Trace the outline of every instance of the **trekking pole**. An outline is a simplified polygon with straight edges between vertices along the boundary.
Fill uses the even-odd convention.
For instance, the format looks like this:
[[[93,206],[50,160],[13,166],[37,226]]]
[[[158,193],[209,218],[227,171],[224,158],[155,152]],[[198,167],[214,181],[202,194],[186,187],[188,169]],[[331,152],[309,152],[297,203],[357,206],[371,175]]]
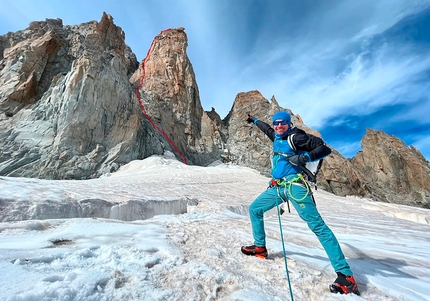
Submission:
[[[281,217],[279,207],[278,198],[277,200],[277,207],[278,219],[280,228],[280,232],[283,250],[284,260],[286,270],[286,274],[288,282],[290,297],[291,297],[291,301],[294,301],[290,279],[289,274],[287,260],[286,254],[284,241],[282,228],[281,221]]]

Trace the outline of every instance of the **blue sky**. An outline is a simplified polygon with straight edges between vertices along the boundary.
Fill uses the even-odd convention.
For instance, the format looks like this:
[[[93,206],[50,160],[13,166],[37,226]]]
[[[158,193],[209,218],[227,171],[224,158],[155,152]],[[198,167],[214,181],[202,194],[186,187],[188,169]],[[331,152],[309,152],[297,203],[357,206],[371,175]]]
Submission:
[[[258,89],[268,100],[274,95],[281,106],[289,109],[303,118],[305,124],[321,132],[326,142],[347,157],[352,157],[361,149],[360,141],[367,128],[384,131],[401,139],[408,145],[415,145],[429,161],[430,154],[430,98],[430,0],[364,0],[356,1],[326,0],[322,1],[306,0],[272,1],[254,0],[182,0],[64,1],[0,0],[0,35],[28,28],[29,22],[55,18],[61,18],[65,26],[101,19],[103,11],[113,16],[115,24],[124,30],[127,43],[140,61],[144,58],[154,37],[167,28],[185,27],[189,42],[187,51],[195,72],[203,108],[210,111],[213,106],[223,119],[230,110],[237,93]]]

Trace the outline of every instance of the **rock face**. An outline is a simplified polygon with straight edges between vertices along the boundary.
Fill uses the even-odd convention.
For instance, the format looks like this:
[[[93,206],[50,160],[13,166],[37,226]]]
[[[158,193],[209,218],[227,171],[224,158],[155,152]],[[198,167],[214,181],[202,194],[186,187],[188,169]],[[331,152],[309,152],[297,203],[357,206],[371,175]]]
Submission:
[[[351,161],[354,166],[363,176],[365,184],[371,188],[368,192],[372,198],[379,200],[403,204],[410,204],[421,207],[430,208],[430,164],[422,155],[418,150],[413,147],[409,148],[404,142],[393,136],[388,135],[384,132],[367,129],[366,133],[361,142],[362,150]]]
[[[61,20],[47,20],[43,22],[32,22],[26,30],[11,34],[2,37],[2,51],[0,77],[0,140],[0,175],[47,178],[52,179],[79,179],[95,177],[107,172],[115,170],[121,165],[135,159],[144,158],[153,154],[160,154],[172,148],[163,137],[142,116],[141,110],[134,93],[135,87],[128,81],[138,67],[138,63],[130,48],[124,43],[125,35],[121,28],[115,25],[111,16],[104,14],[100,22],[93,21],[77,26],[63,26]],[[192,106],[187,99],[177,98],[175,103],[182,103],[186,107]],[[201,106],[195,109],[201,118],[210,125],[210,120],[202,118]],[[193,134],[188,127],[188,137]],[[194,77],[187,74],[187,81]],[[160,99],[155,96],[153,103]],[[201,122],[205,129],[205,122]]]
[[[266,175],[270,175],[270,162],[271,148],[270,141],[255,125],[246,123],[249,114],[261,120],[271,120],[272,115],[281,109],[274,97],[270,102],[262,96],[260,92],[256,91],[237,94],[231,110],[224,121],[227,132],[227,146],[228,152],[225,156],[225,159],[239,165],[244,165],[255,169]]]
[[[71,27],[63,27],[61,20],[47,20],[43,22],[31,22],[29,29],[13,34],[8,34],[4,40],[4,50],[1,62],[0,83],[2,87],[0,94],[1,122],[1,155],[0,174],[5,175],[62,179],[67,178],[78,179],[91,177],[116,168],[121,164],[127,163],[130,157],[138,157],[139,143],[144,131],[140,127],[141,120],[139,107],[132,97],[128,78],[137,66],[136,58],[124,42],[125,35],[121,29],[113,24],[113,19],[105,13],[100,22],[91,22]],[[131,156],[128,152],[135,152]]]
[[[202,108],[194,72],[186,52],[188,40],[183,28],[162,31],[154,40],[147,57],[141,64],[130,80],[136,86],[140,84],[145,69],[144,81],[140,88],[140,97],[149,116],[155,123],[160,125],[161,130],[167,134],[177,148],[188,157],[191,163],[201,165],[207,165],[220,155],[224,147],[216,124]]]
[[[125,43],[125,35],[121,28],[115,25],[111,16],[105,13],[99,22],[94,21],[74,26],[63,26],[61,19],[32,22],[26,30],[0,36],[0,175],[54,179],[80,179],[93,178],[114,171],[130,161],[169,151],[175,154],[178,160],[183,159],[174,148],[178,149],[188,163],[205,166],[215,161],[221,161],[251,167],[266,175],[270,172],[271,141],[253,125],[246,123],[248,113],[268,123],[275,112],[283,109],[291,113],[293,125],[320,137],[320,134],[306,126],[300,116],[280,106],[274,97],[269,101],[256,91],[238,93],[229,114],[222,120],[215,110],[205,112],[201,105],[198,87],[192,66],[186,53],[188,39],[183,28],[165,30],[155,37],[146,58],[139,64],[130,48]],[[430,165],[417,149],[407,147],[401,140],[378,131],[368,130],[362,141],[363,151],[351,160],[343,158],[335,149],[325,160],[318,178],[319,186],[338,195],[358,195],[386,201],[430,207]]]
[[[340,153],[332,149],[332,153],[325,158],[321,169],[318,175],[318,185],[322,186],[325,190],[341,196],[356,195],[366,197],[370,197],[370,192],[372,188],[366,184],[366,182],[363,176],[348,159],[344,158]]]

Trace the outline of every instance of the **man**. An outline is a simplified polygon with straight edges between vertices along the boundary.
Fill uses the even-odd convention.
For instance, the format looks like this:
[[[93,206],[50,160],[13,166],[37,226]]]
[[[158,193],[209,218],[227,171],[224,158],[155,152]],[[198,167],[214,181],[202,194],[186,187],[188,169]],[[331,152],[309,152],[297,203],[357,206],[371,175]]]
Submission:
[[[352,292],[359,294],[355,279],[336,238],[333,233],[325,223],[319,213],[313,200],[312,193],[301,172],[304,165],[308,162],[316,161],[330,154],[331,150],[321,139],[292,126],[289,112],[279,111],[272,117],[273,127],[249,115],[247,122],[253,123],[273,141],[272,178],[270,187],[256,198],[251,204],[249,210],[254,240],[254,246],[244,246],[240,249],[244,254],[263,258],[267,257],[267,253],[263,218],[265,212],[284,202],[291,202],[299,215],[307,224],[317,237],[325,250],[332,265],[338,276],[331,288],[332,292],[338,292],[347,294]]]

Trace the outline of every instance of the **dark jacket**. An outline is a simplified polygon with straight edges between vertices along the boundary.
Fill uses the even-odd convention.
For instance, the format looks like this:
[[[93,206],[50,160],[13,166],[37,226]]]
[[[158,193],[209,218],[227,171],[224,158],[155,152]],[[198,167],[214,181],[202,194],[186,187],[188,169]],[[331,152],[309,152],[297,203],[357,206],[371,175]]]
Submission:
[[[308,153],[312,161],[320,160],[331,153],[331,149],[327,146],[321,138],[311,135],[300,129],[295,127],[291,128],[281,137],[277,135],[273,128],[265,122],[259,120],[255,123],[258,128],[270,138],[274,144],[273,145],[274,154],[272,162],[272,177],[275,179],[279,179],[288,175],[300,172],[300,168],[289,163],[288,159],[284,156],[279,155],[279,153],[290,156],[306,152]]]

